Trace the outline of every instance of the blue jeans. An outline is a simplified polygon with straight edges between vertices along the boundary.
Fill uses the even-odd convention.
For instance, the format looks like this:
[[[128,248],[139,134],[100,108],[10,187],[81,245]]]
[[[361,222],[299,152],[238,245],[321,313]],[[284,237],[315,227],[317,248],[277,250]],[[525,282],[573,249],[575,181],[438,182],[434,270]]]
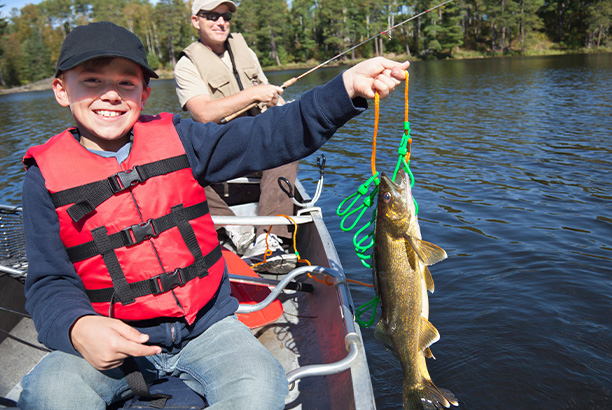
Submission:
[[[179,377],[193,390],[206,397],[210,409],[218,410],[222,409],[235,410],[245,409],[256,410],[284,409],[285,396],[288,392],[288,384],[283,367],[235,316],[231,316],[216,323],[200,336],[192,340],[178,353],[136,358],[140,368],[148,382],[167,375]],[[94,409],[105,410],[108,404],[133,396],[121,371],[117,368],[102,372],[97,370],[81,357],[55,351],[45,357],[21,382],[23,389],[18,404],[22,410],[49,410]]]

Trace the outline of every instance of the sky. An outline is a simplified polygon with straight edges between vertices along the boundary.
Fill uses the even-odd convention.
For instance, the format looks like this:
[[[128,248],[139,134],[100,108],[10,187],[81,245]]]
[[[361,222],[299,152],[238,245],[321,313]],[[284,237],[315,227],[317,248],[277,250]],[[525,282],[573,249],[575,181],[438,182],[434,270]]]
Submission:
[[[11,12],[9,11],[13,8],[22,9],[25,5],[30,4],[36,4],[40,3],[41,0],[0,0],[0,5],[3,4],[4,6],[1,10],[2,15],[7,16]]]
[[[23,8],[26,4],[38,4],[43,0],[0,0],[0,5],[4,5],[4,7],[0,9],[0,13],[5,17],[9,15],[11,9],[15,8],[19,9]],[[150,2],[155,4],[156,0]]]

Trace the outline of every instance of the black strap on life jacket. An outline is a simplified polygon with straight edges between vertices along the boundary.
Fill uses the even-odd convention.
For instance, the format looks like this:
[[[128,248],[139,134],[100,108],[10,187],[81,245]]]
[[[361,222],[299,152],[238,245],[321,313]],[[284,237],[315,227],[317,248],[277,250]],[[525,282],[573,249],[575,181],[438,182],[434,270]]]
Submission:
[[[127,357],[124,361],[120,368],[124,374],[129,386],[133,393],[141,399],[148,401],[150,406],[157,409],[161,409],[165,407],[167,400],[172,398],[172,395],[159,393],[155,394],[151,394],[143,375],[139,369],[136,362],[133,357]]]
[[[209,254],[203,255],[196,237],[195,232],[189,221],[193,215],[193,207],[186,208],[181,204],[171,207],[171,213],[161,218],[169,218],[168,224],[177,227],[183,240],[195,260],[192,264],[183,268],[178,268],[171,272],[164,272],[148,279],[130,283],[126,280],[125,275],[120,265],[114,248],[110,238],[117,234],[108,235],[106,227],[100,227],[92,230],[93,239],[93,245],[99,252],[111,277],[113,287],[100,289],[86,289],[86,293],[92,303],[98,303],[115,301],[115,297],[124,305],[135,302],[135,298],[148,295],[156,295],[167,292],[177,287],[182,286],[196,278],[202,278],[208,275],[208,269],[223,257],[219,243]]]
[[[156,295],[167,292],[177,287],[183,286],[190,281],[197,278],[202,278],[208,275],[208,268],[218,261],[222,256],[221,246],[219,245],[201,259],[186,267],[182,268],[178,268],[171,272],[166,272],[144,280],[133,282],[128,284],[130,293],[136,298],[148,295]],[[112,288],[92,289],[86,289],[86,293],[89,299],[93,303],[98,303],[111,302],[114,297],[118,297],[119,301],[124,305],[127,303],[122,302],[117,288],[111,287]]]
[[[116,254],[110,243],[106,227],[102,226],[92,230],[92,234],[97,247],[101,254],[112,281],[115,293],[121,303],[125,305],[135,302],[135,297],[121,267]]]
[[[113,249],[124,247],[129,247],[140,243],[148,239],[156,237],[160,234],[174,227],[178,227],[177,220],[177,215],[170,213],[158,218],[148,220],[148,221],[130,226],[108,236],[109,246]],[[72,263],[75,263],[87,259],[102,253],[96,245],[96,240],[87,242],[71,247],[65,248]],[[188,220],[196,219],[209,213],[209,208],[207,202],[203,202],[184,208],[182,217]]]
[[[56,208],[70,204],[74,204],[67,209],[67,213],[76,224],[83,218],[91,213],[102,203],[116,194],[126,190],[132,186],[143,182],[150,178],[166,174],[190,167],[187,157],[184,153],[183,155],[169,158],[145,164],[136,166],[129,170],[119,172],[105,179],[60,191],[51,194],[52,200]]]

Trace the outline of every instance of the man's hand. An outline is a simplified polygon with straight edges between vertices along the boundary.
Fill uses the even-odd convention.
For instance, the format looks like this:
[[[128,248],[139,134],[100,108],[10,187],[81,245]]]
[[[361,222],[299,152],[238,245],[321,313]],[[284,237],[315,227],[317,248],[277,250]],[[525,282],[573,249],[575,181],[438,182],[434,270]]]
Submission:
[[[343,80],[348,93],[351,98],[362,97],[372,99],[375,97],[377,91],[381,99],[386,98],[401,81],[405,79],[405,71],[411,63],[408,62],[400,63],[380,57],[377,57],[360,63],[347,70],[343,74]]]
[[[284,90],[281,87],[270,84],[263,84],[244,90],[249,93],[254,102],[263,102],[269,107],[276,106]]]
[[[108,370],[120,366],[127,357],[132,356],[136,357],[153,355],[161,353],[161,348],[157,346],[148,346],[143,344],[149,339],[148,335],[140,333],[132,327],[119,320],[100,316],[89,315],[79,318],[72,327],[70,335],[74,348],[93,366],[99,370]]]

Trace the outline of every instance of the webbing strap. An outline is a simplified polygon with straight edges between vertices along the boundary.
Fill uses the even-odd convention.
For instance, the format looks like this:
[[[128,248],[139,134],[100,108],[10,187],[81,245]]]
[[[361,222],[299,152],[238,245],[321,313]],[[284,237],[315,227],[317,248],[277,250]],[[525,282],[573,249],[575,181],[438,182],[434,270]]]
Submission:
[[[113,249],[135,245],[160,234],[174,227],[178,226],[175,215],[171,212],[161,217],[154,219],[149,219],[148,221],[130,226],[108,236],[110,247]],[[70,260],[74,263],[93,257],[101,253],[94,240],[82,244],[66,248]],[[207,202],[205,201],[200,203],[186,208],[182,208],[183,217],[186,221],[196,219],[209,213],[209,208]]]
[[[172,395],[159,393],[151,394],[144,378],[133,357],[127,357],[124,361],[120,368],[124,374],[127,382],[134,395],[144,400],[149,401],[150,406],[157,409],[161,409],[164,408],[168,399],[172,398]]]
[[[67,212],[74,222],[78,222],[84,217],[95,210],[99,205],[114,195],[127,189],[150,178],[166,174],[190,167],[186,154],[137,166],[129,170],[119,172],[105,179],[50,194],[56,208],[70,204],[74,204],[68,208]]]
[[[171,272],[165,272],[148,279],[130,283],[128,285],[132,294],[136,298],[148,295],[157,295],[171,290],[179,286],[183,286],[188,282],[196,278],[201,278],[208,275],[208,269],[202,269],[203,266],[209,267],[215,264],[222,256],[222,252],[219,244],[212,251],[190,265],[184,268],[179,268]],[[99,289],[86,289],[86,293],[89,299],[93,303],[102,303],[111,301],[115,292],[114,287]]]
[[[173,217],[175,225],[177,226],[182,237],[188,249],[194,258],[194,264],[198,266],[203,270],[208,271],[208,268],[212,265],[207,265],[196,237],[195,232],[188,219],[186,210],[182,204],[180,204],[171,208],[171,214]]]
[[[116,254],[109,241],[106,227],[102,226],[92,230],[92,234],[97,247],[98,248],[112,280],[114,292],[122,304],[125,305],[135,302],[135,298],[124,274]]]

